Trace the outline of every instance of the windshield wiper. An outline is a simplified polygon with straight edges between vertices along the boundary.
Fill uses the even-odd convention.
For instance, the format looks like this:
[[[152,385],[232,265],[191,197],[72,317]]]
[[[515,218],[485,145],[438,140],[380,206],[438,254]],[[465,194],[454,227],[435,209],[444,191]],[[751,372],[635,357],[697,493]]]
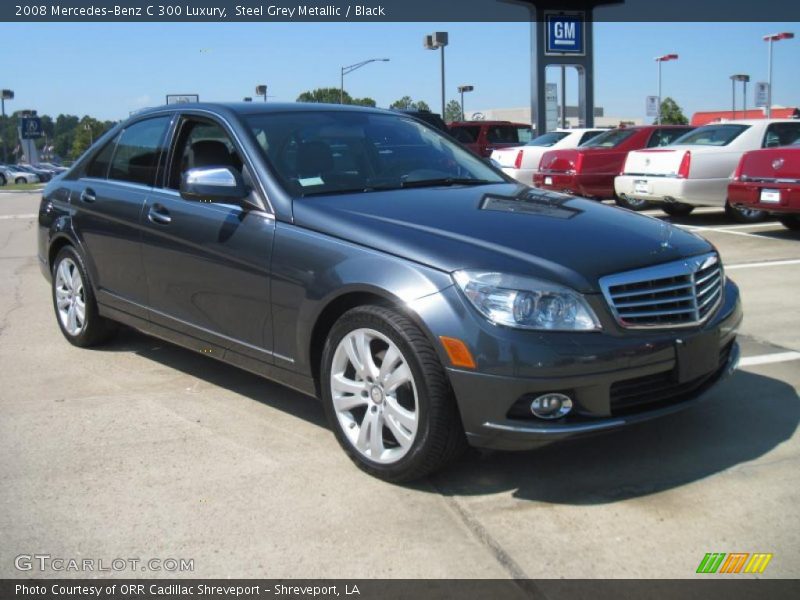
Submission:
[[[427,187],[463,185],[482,185],[498,183],[502,183],[502,181],[492,181],[483,179],[471,178],[458,178],[449,177],[443,178],[408,181],[404,181],[400,183],[400,187],[404,188]]]

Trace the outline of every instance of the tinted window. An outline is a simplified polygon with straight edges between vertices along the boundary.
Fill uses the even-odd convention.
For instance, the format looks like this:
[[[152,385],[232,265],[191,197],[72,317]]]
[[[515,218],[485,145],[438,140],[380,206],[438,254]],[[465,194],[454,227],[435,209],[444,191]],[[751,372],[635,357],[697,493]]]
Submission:
[[[514,125],[494,125],[487,128],[486,138],[488,143],[511,143],[515,144],[529,141],[531,137],[531,132],[530,128],[513,126]]]
[[[548,132],[533,139],[526,144],[529,146],[546,147],[550,147],[570,134],[567,132]]]
[[[460,142],[465,143],[476,143],[480,131],[480,127],[474,126],[470,126],[466,127],[455,127],[450,130],[451,135]]]
[[[97,153],[88,166],[85,173],[85,177],[101,178],[105,179],[108,173],[109,167],[116,143],[119,138],[119,134],[111,141],[107,143],[99,153]]]
[[[749,128],[749,125],[729,124],[720,124],[704,126],[689,132],[673,141],[673,144],[688,145],[724,146],[729,144],[743,132]]]
[[[614,129],[600,134],[586,142],[580,145],[584,147],[599,147],[612,148],[617,146],[623,142],[626,139],[632,136],[635,130],[629,129]]]
[[[763,145],[765,147],[774,147],[788,145],[792,144],[800,140],[800,122],[785,123],[775,123],[768,126]]]
[[[597,130],[593,131],[589,131],[583,134],[580,140],[579,145],[581,145],[592,139],[604,132]]]
[[[692,129],[690,128],[671,128],[669,129],[661,129],[654,131],[649,140],[647,146],[648,148],[665,146],[674,142],[678,138]]]
[[[503,179],[479,158],[434,130],[412,118],[371,113],[336,111],[292,111],[248,116],[247,120],[254,136],[271,167],[288,192],[298,197],[336,193],[365,193],[381,190],[430,185],[447,185],[449,180],[459,185],[472,182],[503,183]]]
[[[138,122],[128,127],[123,131],[117,144],[109,175],[110,179],[148,185],[153,185],[167,127],[170,121],[170,117],[161,117]]]

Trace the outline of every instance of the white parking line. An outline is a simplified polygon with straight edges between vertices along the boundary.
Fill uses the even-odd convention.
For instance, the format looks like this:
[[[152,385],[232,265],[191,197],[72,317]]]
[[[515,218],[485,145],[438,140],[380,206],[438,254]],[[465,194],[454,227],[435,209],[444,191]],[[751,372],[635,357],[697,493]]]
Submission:
[[[735,235],[755,238],[758,239],[766,239],[761,236],[755,234],[742,231],[738,231],[720,227],[717,228],[713,227],[684,225],[676,225],[679,227],[692,232],[717,232],[731,235]]]
[[[0,215],[0,220],[5,220],[26,219],[30,219],[35,218],[39,215],[35,214],[23,214],[21,215]]]
[[[780,266],[800,264],[800,259],[791,259],[789,260],[780,260],[735,264],[729,265],[725,265],[725,270],[731,270],[749,268],[754,268],[774,266]]]
[[[800,352],[789,351],[787,352],[776,353],[742,358],[739,362],[739,367],[743,367],[791,361],[800,360]]]

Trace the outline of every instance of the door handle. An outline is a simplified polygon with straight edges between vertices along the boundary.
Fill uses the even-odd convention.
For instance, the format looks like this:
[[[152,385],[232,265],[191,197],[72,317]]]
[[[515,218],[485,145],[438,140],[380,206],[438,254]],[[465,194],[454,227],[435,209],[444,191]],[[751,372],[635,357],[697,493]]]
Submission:
[[[167,225],[171,223],[171,216],[165,207],[159,204],[155,204],[148,210],[148,220],[154,224]]]
[[[96,201],[96,195],[94,191],[90,188],[85,188],[80,195],[80,200],[84,202],[91,203]]]

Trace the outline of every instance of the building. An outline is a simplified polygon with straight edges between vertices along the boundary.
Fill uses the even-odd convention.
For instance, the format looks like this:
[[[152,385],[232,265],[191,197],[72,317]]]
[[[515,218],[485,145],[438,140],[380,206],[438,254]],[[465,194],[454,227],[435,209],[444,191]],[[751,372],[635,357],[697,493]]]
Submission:
[[[503,120],[521,123],[533,123],[530,106],[514,108],[497,108],[469,111],[465,115],[468,120]],[[594,113],[595,127],[616,127],[623,123],[627,125],[643,125],[643,119],[638,117],[605,116],[603,107],[594,107]],[[566,112],[567,127],[576,128],[581,126],[578,117],[578,107],[567,105]]]
[[[691,125],[695,126],[699,126],[723,120],[738,119],[756,119],[765,118],[765,111],[762,107],[745,111],[741,110],[735,111],[730,110],[716,111],[706,111],[694,113],[691,120]],[[800,118],[800,109],[793,107],[772,107],[772,118]]]

